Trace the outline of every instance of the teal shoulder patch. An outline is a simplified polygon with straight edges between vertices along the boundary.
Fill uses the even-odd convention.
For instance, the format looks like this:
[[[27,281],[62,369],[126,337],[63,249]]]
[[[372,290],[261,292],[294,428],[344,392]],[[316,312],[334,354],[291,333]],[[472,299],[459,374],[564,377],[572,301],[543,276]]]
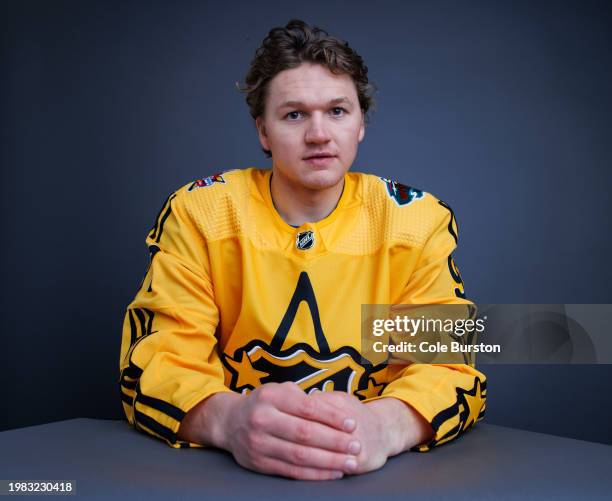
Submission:
[[[400,207],[405,206],[424,197],[424,192],[420,190],[380,176],[380,180],[385,183],[388,196]]]

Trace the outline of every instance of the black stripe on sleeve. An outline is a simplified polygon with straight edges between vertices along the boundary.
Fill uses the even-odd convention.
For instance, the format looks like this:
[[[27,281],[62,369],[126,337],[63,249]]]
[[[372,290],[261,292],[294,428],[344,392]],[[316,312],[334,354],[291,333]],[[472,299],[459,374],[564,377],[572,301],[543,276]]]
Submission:
[[[124,388],[130,390],[135,390],[137,382],[142,375],[143,369],[134,364],[132,360],[133,353],[137,345],[144,339],[155,332],[152,331],[152,326],[155,314],[153,311],[146,308],[133,308],[128,311],[131,331],[131,345],[126,357],[129,365],[123,369],[120,374],[120,385]],[[138,337],[138,330],[134,316],[138,317],[139,323],[141,327],[141,335]]]
[[[122,391],[120,391],[121,396],[121,400],[131,407],[133,404],[133,398]]]
[[[128,311],[130,327],[130,341],[131,339],[130,345],[133,346],[137,338],[137,332],[135,322],[133,316],[132,309],[128,310]]]
[[[141,284],[141,285],[140,289],[144,283],[144,281],[152,266],[154,257],[160,250],[159,246],[154,245],[150,245],[149,247],[150,259],[149,266]],[[147,292],[152,292],[153,276],[152,270],[149,284],[147,288]]]
[[[436,434],[443,423],[457,415],[459,418],[459,424],[439,439],[432,441],[431,446],[453,434],[460,436],[473,426],[484,414],[484,407],[486,400],[486,395],[482,395],[486,387],[486,381],[481,382],[479,378],[475,378],[473,389],[467,390],[460,388],[456,388],[457,394],[457,401],[452,405],[437,414],[432,420],[431,425]],[[469,410],[465,401],[464,393],[473,396],[478,395],[479,390],[483,405],[475,421],[471,423],[466,427],[466,421],[469,414]],[[461,407],[463,407],[463,411],[459,412]]]
[[[176,443],[177,439],[177,434],[173,432],[170,428],[165,427],[149,416],[135,409],[134,410],[134,415],[135,421],[144,426],[148,428],[152,431],[165,439],[171,443]]]
[[[151,230],[149,235],[151,239],[155,240],[157,233],[159,230],[160,221],[163,214],[170,202],[176,195],[175,193],[171,193],[167,198],[161,208],[155,220],[155,224]]]
[[[130,380],[126,379],[126,377],[124,373],[121,378],[121,383],[122,387],[131,390],[135,390],[137,384],[137,380]]]
[[[174,195],[170,197],[168,205],[168,207],[159,223],[158,229],[156,237],[154,237],[154,240],[158,243],[159,243],[163,232],[163,228],[166,221],[170,215],[172,211],[172,200],[176,197],[176,193]]]
[[[152,324],[154,316],[154,312],[148,309],[144,308],[144,310],[147,314],[149,317],[147,324],[146,330],[146,334],[144,334],[148,336],[152,333]]]
[[[440,439],[436,440],[436,443],[440,442],[451,437],[459,434],[463,424],[464,423],[460,422],[455,427],[450,430],[443,436]]]
[[[143,369],[137,366],[130,360],[129,365],[123,369],[122,374],[130,378],[131,379],[138,379],[142,375]]]
[[[135,429],[140,432],[148,436],[151,436],[160,440],[167,442],[167,439],[162,436],[148,428],[138,421],[139,420],[134,419],[133,424]]]
[[[440,427],[444,422],[458,414],[459,410],[459,403],[457,400],[455,403],[446,409],[438,413],[431,422],[431,426],[436,434]]]
[[[454,212],[449,205],[444,202],[439,200],[438,203],[449,211],[451,216],[448,226],[448,230],[451,235],[455,241],[456,245],[458,241],[458,236],[454,229],[453,225],[453,221],[454,222],[456,226],[457,224],[456,218]]]
[[[120,386],[120,392],[124,388],[128,390],[134,391],[141,375],[143,370],[133,364],[130,359],[129,365],[121,371],[119,384]],[[133,402],[130,400],[129,404],[132,405]],[[127,378],[132,379],[128,382]]]
[[[131,345],[126,357],[131,365],[131,356],[136,346],[145,338],[152,334],[153,334],[159,331],[152,331],[152,326],[155,312],[146,308],[142,309],[134,308],[129,311],[134,311],[141,325],[141,332],[138,336],[138,330],[136,326],[135,321],[131,315],[130,317],[130,321],[133,333]],[[148,321],[145,317],[143,310],[148,316]]]
[[[179,408],[163,400],[142,394],[139,383],[136,388],[136,397],[135,401],[163,413],[180,422],[184,417],[186,413]]]
[[[138,308],[134,308],[134,312],[140,323],[140,336],[136,336],[138,337],[143,336],[146,334],[146,321],[145,316],[142,309]]]
[[[127,356],[128,361],[131,365],[131,358],[133,353],[135,349],[139,344],[142,341],[148,337],[148,336],[145,335],[138,338],[132,346],[131,346]],[[156,330],[155,332],[151,332],[153,333],[157,332]]]

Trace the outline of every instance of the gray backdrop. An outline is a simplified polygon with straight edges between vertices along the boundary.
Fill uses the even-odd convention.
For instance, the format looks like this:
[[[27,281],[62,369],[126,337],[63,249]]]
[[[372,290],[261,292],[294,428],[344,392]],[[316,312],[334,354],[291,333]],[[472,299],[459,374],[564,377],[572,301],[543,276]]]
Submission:
[[[2,348],[0,356],[3,400],[0,430],[78,416],[116,418],[122,415],[116,382],[122,318],[148,263],[144,239],[167,193],[190,181],[223,169],[270,165],[260,149],[244,100],[233,84],[242,79],[256,48],[269,29],[297,16],[348,40],[365,59],[378,89],[378,111],[373,115],[354,169],[378,173],[434,193],[455,208],[461,230],[457,257],[470,299],[492,303],[611,303],[611,159],[612,17],[609,2],[459,2],[455,1],[247,2],[88,2],[5,1],[0,10],[2,44],[1,115],[1,278]],[[488,422],[612,443],[612,398],[609,385],[612,367],[608,366],[484,366],[489,379]]]

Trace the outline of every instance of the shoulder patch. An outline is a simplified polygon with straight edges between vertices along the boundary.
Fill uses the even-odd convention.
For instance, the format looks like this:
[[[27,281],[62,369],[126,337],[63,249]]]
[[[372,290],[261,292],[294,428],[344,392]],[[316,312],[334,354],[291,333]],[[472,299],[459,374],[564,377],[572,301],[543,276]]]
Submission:
[[[420,190],[380,176],[380,180],[385,183],[388,196],[399,206],[401,207],[409,204],[416,200],[421,200],[424,196],[424,192]]]
[[[215,183],[220,183],[225,184],[226,182],[222,174],[225,173],[219,173],[207,177],[202,179],[197,180],[190,185],[186,191],[190,192],[200,188],[212,186]]]

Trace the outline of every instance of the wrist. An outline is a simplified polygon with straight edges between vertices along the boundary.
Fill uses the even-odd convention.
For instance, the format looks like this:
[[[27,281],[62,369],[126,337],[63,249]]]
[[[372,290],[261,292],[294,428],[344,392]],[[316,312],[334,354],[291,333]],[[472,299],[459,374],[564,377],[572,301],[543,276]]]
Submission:
[[[383,398],[366,403],[370,407],[378,417],[380,433],[380,439],[383,444],[388,458],[402,452],[405,440],[406,428],[404,424],[405,416],[402,415],[403,411],[397,404],[401,403],[395,399],[389,398]]]
[[[378,416],[381,422],[382,438],[385,444],[389,457],[408,450],[416,445],[426,442],[432,437],[433,431],[429,423],[412,407],[399,399],[392,397],[386,397],[367,403]]]
[[[231,439],[234,432],[234,428],[231,424],[233,419],[237,414],[237,408],[244,400],[247,396],[233,392],[224,392],[218,394],[210,409],[210,416],[214,416],[210,429],[210,437],[211,445],[231,452]]]
[[[234,407],[241,399],[241,395],[231,392],[219,392],[210,396],[193,407],[183,419],[179,432],[179,438],[205,446],[210,446],[227,449],[228,445],[227,423]]]

